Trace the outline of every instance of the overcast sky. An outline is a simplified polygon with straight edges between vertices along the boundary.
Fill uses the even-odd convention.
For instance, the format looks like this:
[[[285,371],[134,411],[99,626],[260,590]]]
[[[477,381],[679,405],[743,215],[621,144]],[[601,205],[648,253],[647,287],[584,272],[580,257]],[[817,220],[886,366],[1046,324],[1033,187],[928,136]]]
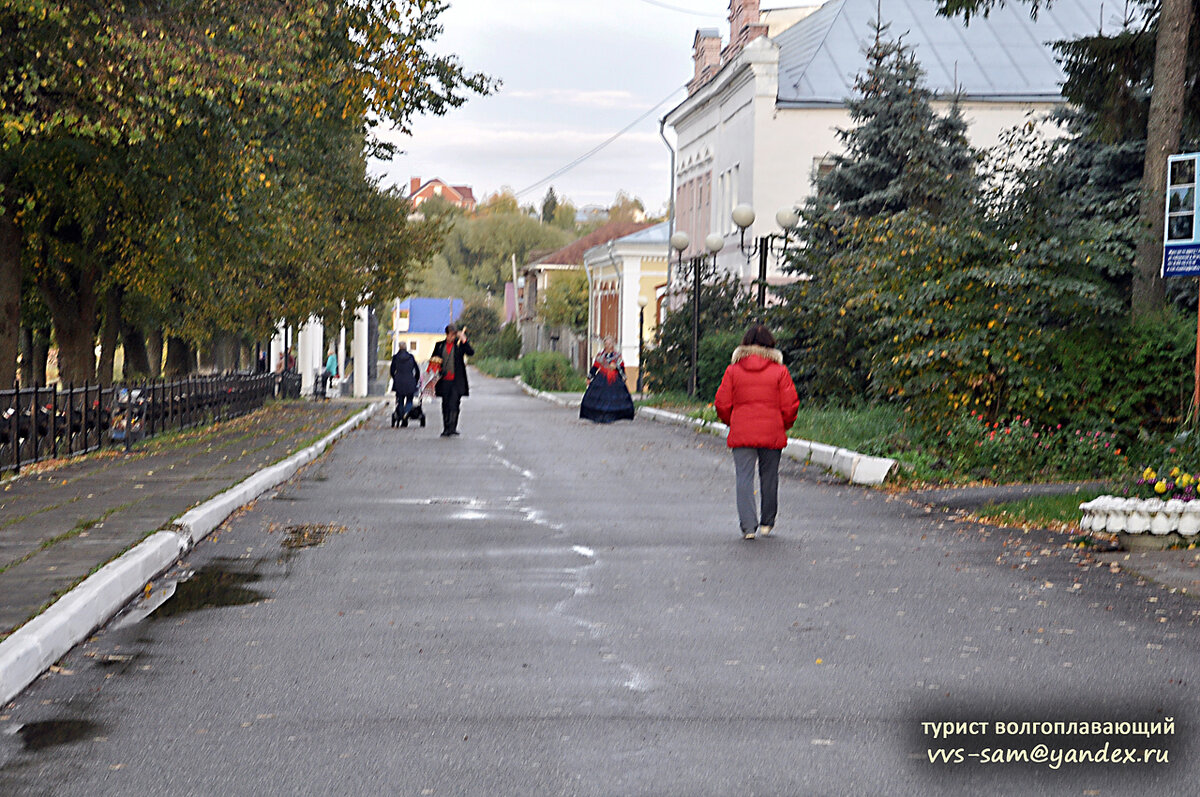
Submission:
[[[479,199],[506,186],[520,193],[521,203],[539,205],[549,185],[577,205],[610,204],[619,189],[641,198],[651,212],[664,206],[670,190],[669,151],[658,133],[658,120],[686,96],[682,88],[692,75],[691,46],[696,28],[717,27],[727,39],[727,0],[453,0],[441,19],[446,30],[434,49],[441,53],[456,53],[468,70],[485,72],[504,82],[497,95],[474,99],[443,117],[417,118],[411,137],[392,139],[405,151],[388,164],[374,164],[387,184],[406,185],[412,176],[472,186]],[[658,109],[600,153],[549,183],[538,182],[593,148],[666,99]]]

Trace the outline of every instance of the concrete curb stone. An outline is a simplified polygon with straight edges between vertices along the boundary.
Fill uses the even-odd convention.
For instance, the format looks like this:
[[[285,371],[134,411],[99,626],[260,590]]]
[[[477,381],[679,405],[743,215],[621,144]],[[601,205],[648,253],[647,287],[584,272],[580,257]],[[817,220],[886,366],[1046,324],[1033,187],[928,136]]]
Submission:
[[[889,458],[867,456],[850,450],[797,438],[790,438],[784,450],[786,454],[794,460],[821,465],[856,484],[875,486],[882,484],[896,463]],[[637,412],[640,416],[656,421],[694,427],[724,437],[728,436],[729,428],[725,423],[709,422],[653,407],[638,407]],[[570,405],[558,397],[528,386],[519,376],[513,379],[527,394],[565,407]]]
[[[10,701],[57,660],[109,619],[144,588],[147,583],[168,568],[238,508],[291,477],[302,467],[312,461],[336,440],[372,416],[385,402],[374,403],[335,429],[316,443],[253,475],[234,487],[190,510],[174,522],[170,530],[158,531],[86,579],[43,612],[0,643],[0,705]]]

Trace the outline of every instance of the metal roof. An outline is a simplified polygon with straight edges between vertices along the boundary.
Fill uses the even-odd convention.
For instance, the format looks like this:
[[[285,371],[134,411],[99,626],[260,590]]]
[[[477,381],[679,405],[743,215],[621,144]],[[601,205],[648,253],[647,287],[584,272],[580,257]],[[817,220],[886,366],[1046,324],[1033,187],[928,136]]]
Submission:
[[[444,329],[447,324],[455,322],[462,313],[463,300],[455,298],[436,298],[414,297],[405,300],[399,304],[400,309],[409,311],[409,333],[429,333],[444,334]]]
[[[889,36],[911,47],[926,73],[926,86],[940,94],[952,93],[957,86],[966,98],[997,101],[1060,101],[1064,76],[1050,43],[1097,33],[1102,27],[1109,32],[1119,29],[1122,4],[1107,0],[1058,0],[1040,9],[1036,20],[1031,19],[1027,4],[1011,2],[992,9],[990,16],[975,15],[968,26],[959,18],[938,17],[934,0],[882,0],[882,12]],[[823,7],[774,38],[780,49],[778,101],[784,105],[841,105],[852,94],[855,76],[867,69],[865,51],[873,39],[872,22],[877,14],[877,0],[829,0]]]
[[[662,222],[618,239],[617,243],[657,245],[661,244],[665,247],[668,243],[668,231],[670,227],[670,222]]]

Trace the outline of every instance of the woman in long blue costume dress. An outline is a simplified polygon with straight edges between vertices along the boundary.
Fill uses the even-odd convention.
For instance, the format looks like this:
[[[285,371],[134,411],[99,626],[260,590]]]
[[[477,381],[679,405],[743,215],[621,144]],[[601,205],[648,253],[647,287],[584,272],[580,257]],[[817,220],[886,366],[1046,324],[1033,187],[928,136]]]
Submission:
[[[615,340],[610,336],[605,336],[603,349],[596,357],[590,369],[588,385],[581,403],[580,417],[599,423],[608,423],[618,420],[632,420],[635,415],[634,405],[626,384],[623,360],[615,348]]]

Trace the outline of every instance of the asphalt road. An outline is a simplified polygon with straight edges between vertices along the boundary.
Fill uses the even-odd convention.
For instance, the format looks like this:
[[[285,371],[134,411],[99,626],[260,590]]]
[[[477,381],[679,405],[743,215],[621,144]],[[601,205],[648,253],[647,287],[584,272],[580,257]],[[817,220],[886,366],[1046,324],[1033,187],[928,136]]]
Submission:
[[[152,596],[82,645],[0,714],[0,793],[49,795],[172,794],[662,795],[1195,794],[1199,603],[1086,559],[1054,538],[975,526],[884,493],[825,482],[795,465],[784,465],[778,537],[750,542],[738,540],[731,457],[718,439],[646,420],[600,428],[521,393],[510,383],[478,378],[464,403],[460,439],[441,439],[435,406],[427,429],[392,430],[383,412],[270,498],[265,497],[190,555],[191,579],[159,584]],[[1174,734],[1136,738],[1138,749],[1167,749],[1169,763],[1053,764],[1054,750],[1131,747],[1133,739],[1108,736],[923,736],[922,721],[1156,721],[1173,717]],[[1045,741],[1050,763],[987,763],[969,754],[998,749],[1031,750]],[[930,749],[962,750],[962,764],[929,763]]]

